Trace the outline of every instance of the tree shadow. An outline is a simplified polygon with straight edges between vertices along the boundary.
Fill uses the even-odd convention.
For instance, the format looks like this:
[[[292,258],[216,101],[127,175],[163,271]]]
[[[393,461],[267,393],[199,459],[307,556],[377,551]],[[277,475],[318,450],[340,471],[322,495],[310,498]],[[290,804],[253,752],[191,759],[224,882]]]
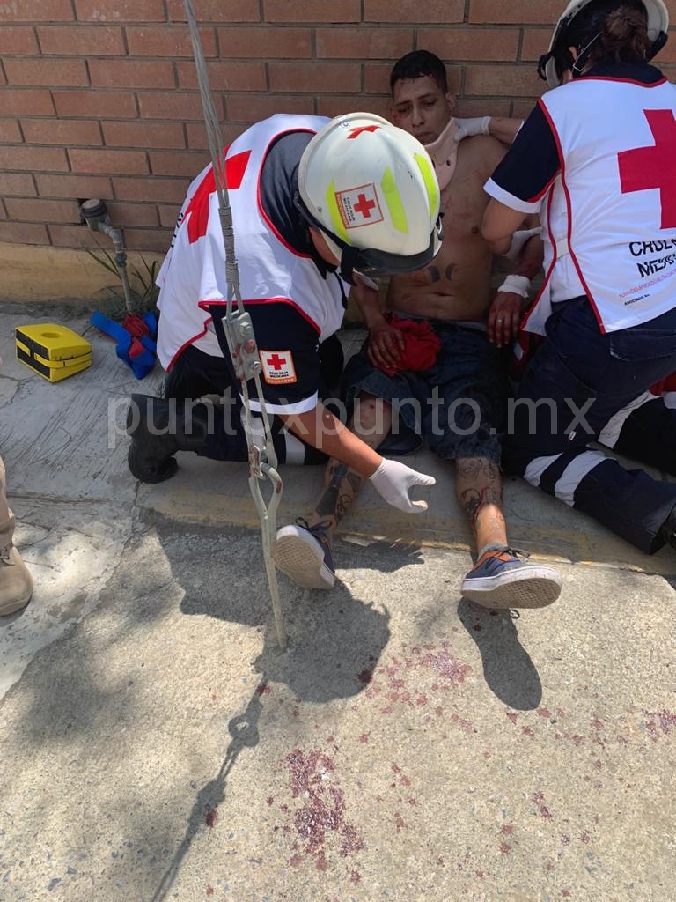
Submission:
[[[481,655],[484,676],[489,687],[498,698],[512,708],[519,710],[533,710],[539,706],[542,696],[542,688],[539,674],[530,656],[519,641],[513,611],[489,611],[462,598],[458,607],[459,619],[477,646]]]

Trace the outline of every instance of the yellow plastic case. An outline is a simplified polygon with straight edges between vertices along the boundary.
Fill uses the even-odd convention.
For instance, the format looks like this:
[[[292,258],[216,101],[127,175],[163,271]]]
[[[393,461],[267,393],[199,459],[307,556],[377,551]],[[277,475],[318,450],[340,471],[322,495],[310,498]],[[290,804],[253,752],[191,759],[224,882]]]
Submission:
[[[90,343],[72,330],[58,324],[48,323],[16,327],[16,348],[17,358],[50,382],[58,382],[87,368],[92,365],[92,348]]]

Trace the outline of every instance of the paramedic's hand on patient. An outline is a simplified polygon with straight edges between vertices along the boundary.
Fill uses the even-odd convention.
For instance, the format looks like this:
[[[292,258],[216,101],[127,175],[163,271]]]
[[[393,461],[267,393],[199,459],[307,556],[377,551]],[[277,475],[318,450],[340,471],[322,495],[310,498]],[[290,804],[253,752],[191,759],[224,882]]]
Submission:
[[[369,478],[378,492],[389,504],[406,513],[423,513],[429,507],[424,500],[412,501],[409,497],[409,490],[413,487],[419,485],[430,486],[436,484],[436,479],[418,472],[397,461],[389,460],[384,457],[377,469]]]
[[[459,142],[465,138],[483,135],[489,135],[489,131],[491,116],[483,116],[485,117],[467,118],[453,118],[458,128],[454,136],[456,141]]]

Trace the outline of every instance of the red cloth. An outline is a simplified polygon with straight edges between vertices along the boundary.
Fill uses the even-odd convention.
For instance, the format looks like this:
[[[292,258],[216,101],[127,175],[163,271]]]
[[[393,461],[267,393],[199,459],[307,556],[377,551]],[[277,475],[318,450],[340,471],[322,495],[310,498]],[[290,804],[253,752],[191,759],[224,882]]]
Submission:
[[[141,316],[134,314],[126,314],[122,321],[122,327],[128,331],[133,338],[140,338],[144,336],[151,337],[152,333],[150,329]]]
[[[420,372],[428,369],[435,364],[441,345],[441,340],[433,331],[429,323],[425,320],[419,321],[409,320],[393,315],[389,318],[389,325],[401,332],[404,339],[404,348],[395,367],[381,367],[382,371],[391,378],[396,372],[407,371]]]

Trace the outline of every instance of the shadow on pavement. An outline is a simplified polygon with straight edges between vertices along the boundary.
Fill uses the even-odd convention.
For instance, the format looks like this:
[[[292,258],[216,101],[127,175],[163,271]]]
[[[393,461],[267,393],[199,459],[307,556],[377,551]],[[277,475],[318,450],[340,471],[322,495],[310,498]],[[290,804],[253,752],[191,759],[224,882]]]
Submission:
[[[462,598],[458,607],[459,619],[477,646],[481,655],[484,676],[489,687],[500,700],[514,709],[523,710],[533,710],[539,706],[542,695],[542,688],[539,674],[530,656],[520,643],[513,613],[509,611],[501,612],[489,611]]]
[[[256,747],[260,739],[258,725],[262,709],[261,695],[267,684],[265,678],[255,691],[248,704],[244,713],[231,719],[228,724],[231,740],[217,776],[202,787],[198,793],[188,820],[184,837],[150,902],[163,902],[167,897],[180,870],[181,865],[195,837],[206,823],[209,827],[213,827],[218,817],[218,806],[225,801],[225,792],[227,779],[240,754],[244,749]]]

